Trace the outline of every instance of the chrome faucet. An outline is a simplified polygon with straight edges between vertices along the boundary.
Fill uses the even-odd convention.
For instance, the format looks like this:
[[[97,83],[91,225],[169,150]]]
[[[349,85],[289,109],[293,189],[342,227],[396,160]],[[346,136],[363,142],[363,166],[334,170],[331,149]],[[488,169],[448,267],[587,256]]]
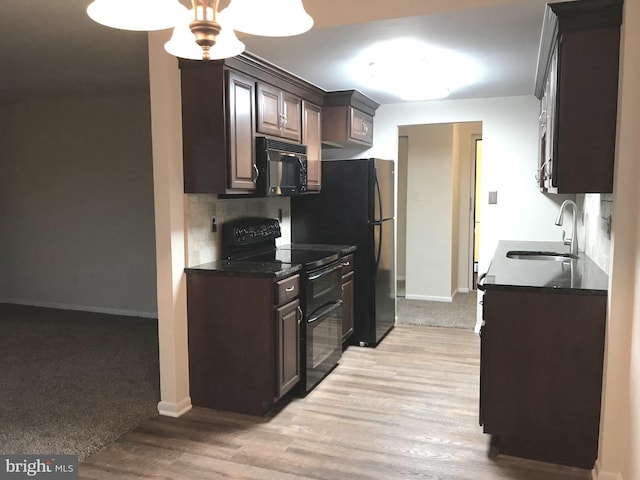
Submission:
[[[571,200],[565,200],[560,207],[560,211],[555,221],[555,225],[559,226],[563,226],[563,217],[564,211],[568,206],[572,207],[572,233],[570,238],[566,239],[565,237],[566,233],[563,229],[562,240],[565,245],[570,245],[570,254],[578,256],[577,224],[577,206],[575,202]]]

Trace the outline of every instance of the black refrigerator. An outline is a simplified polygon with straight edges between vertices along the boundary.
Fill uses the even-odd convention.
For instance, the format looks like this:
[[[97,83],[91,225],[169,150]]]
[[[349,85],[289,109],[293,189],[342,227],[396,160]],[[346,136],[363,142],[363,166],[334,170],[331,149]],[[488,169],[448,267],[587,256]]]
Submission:
[[[395,195],[393,160],[369,159],[322,160],[322,187],[320,193],[291,197],[291,222],[292,242],[350,245],[355,245],[354,310],[354,332],[349,343],[365,346],[375,346],[394,327],[396,312],[395,236],[394,200]]]

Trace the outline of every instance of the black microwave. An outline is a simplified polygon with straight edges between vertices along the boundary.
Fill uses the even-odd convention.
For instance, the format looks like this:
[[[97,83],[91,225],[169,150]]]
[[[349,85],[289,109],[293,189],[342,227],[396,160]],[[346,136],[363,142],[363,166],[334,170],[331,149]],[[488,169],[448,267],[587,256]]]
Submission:
[[[272,196],[288,196],[302,194],[307,192],[307,149],[306,145],[295,144],[266,137],[256,137],[256,165],[258,169],[257,190],[259,195]]]

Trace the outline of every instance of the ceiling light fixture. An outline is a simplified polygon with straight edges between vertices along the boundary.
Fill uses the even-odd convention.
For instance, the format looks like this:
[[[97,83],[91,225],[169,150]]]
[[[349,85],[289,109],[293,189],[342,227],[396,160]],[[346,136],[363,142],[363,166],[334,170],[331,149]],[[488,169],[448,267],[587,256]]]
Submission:
[[[388,57],[369,64],[369,71],[375,82],[380,86],[394,93],[404,100],[416,101],[442,99],[450,95],[450,91],[441,75],[441,68],[426,58],[392,58]]]
[[[383,41],[363,50],[360,54],[350,65],[351,76],[367,84],[371,88],[390,93],[403,100],[414,101],[422,101],[446,98],[453,92],[478,80],[480,74],[476,65],[460,52],[436,47],[409,37]]]
[[[128,30],[146,31],[174,28],[173,37],[165,45],[165,50],[171,54],[182,58],[205,60],[226,58],[238,55],[244,50],[244,44],[237,39],[234,30],[250,34],[265,36],[292,36],[307,32],[313,25],[313,20],[305,11],[301,0],[232,0],[228,7],[218,13],[219,0],[191,0],[192,8],[189,12],[178,0],[95,0],[87,9],[88,15],[96,22],[110,27]],[[191,15],[184,15],[186,10]]]
[[[183,22],[176,24],[171,39],[166,43],[164,48],[169,53],[177,57],[194,60],[203,60],[203,52],[202,47],[197,44],[196,37],[189,27],[189,21],[193,16],[193,12],[185,8],[182,13],[185,18]],[[212,60],[233,57],[243,52],[245,48],[244,43],[239,40],[236,36],[233,28],[229,27],[225,17],[226,11],[222,11],[218,15],[217,19],[221,28],[220,32],[216,38],[215,44],[208,49],[208,59]]]

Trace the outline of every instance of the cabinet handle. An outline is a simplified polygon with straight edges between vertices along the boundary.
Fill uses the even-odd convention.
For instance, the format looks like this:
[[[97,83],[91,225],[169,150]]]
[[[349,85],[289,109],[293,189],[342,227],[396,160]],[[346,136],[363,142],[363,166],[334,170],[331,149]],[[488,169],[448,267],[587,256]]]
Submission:
[[[345,261],[347,262],[343,262],[342,265],[346,267],[350,265],[350,261]]]
[[[362,127],[361,134],[363,135],[367,135],[369,129],[367,124],[366,121],[363,120],[362,123]]]
[[[256,164],[255,163],[251,166],[253,167],[252,181],[255,182],[256,182],[259,176],[259,170]]]
[[[289,286],[291,287],[286,287],[285,290],[287,292],[293,292],[295,290],[295,286]]]
[[[303,317],[303,313],[301,308],[299,305],[297,308],[298,319],[298,323],[301,323]]]

